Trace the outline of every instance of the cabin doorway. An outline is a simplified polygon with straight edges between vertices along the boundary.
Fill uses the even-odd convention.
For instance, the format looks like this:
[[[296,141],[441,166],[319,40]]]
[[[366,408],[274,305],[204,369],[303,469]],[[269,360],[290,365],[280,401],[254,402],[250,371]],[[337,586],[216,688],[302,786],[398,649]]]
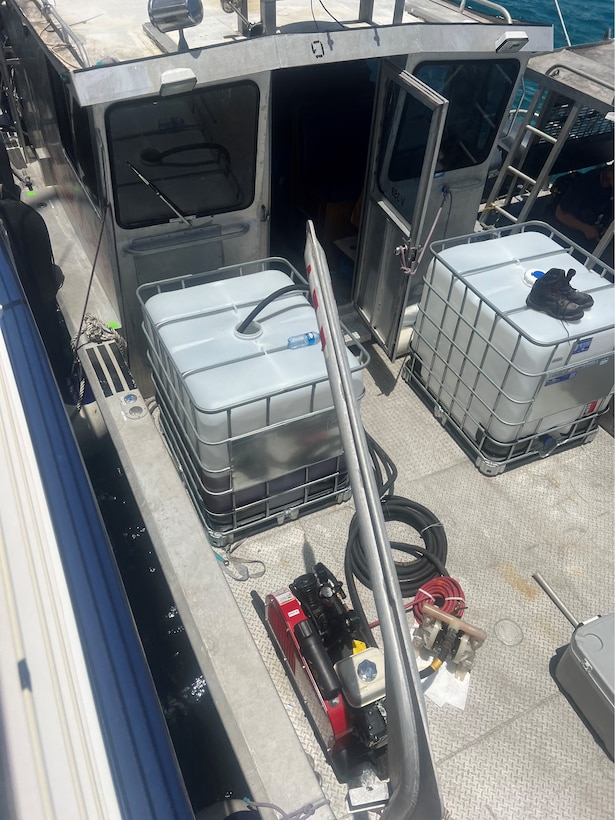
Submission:
[[[273,254],[284,256],[302,270],[306,219],[312,220],[328,261],[338,306],[350,305],[392,360],[407,352],[429,255],[425,252],[430,242],[449,236],[461,236],[473,231],[489,169],[492,150],[513,97],[521,66],[516,55],[481,55],[427,59],[417,54],[406,60],[405,70],[394,60],[357,61],[280,70],[272,78],[270,250]]]
[[[275,72],[272,79],[272,126],[270,248],[272,254],[286,257],[302,271],[306,224],[310,218],[314,223],[318,237],[326,252],[338,304],[348,304],[351,299],[363,189],[365,180],[378,66],[375,59],[343,63],[294,68]]]

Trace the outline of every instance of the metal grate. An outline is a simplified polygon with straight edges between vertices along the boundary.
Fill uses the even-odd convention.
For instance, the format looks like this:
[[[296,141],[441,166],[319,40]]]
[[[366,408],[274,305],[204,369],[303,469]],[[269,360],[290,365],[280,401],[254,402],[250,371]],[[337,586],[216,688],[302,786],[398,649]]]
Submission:
[[[584,105],[580,110],[568,137],[570,139],[581,139],[614,133],[614,122],[606,119],[603,114]],[[548,117],[541,125],[542,130],[550,136],[557,137],[562,127],[565,122],[572,107],[572,101],[559,96],[553,105]],[[539,142],[547,142],[542,137]]]

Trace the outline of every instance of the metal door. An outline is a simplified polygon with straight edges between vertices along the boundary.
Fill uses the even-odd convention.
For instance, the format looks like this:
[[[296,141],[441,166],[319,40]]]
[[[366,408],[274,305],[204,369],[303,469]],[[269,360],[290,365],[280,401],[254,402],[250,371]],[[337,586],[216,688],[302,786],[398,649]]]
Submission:
[[[357,274],[354,285],[353,300],[355,306],[391,359],[397,355],[410,282],[408,271],[420,242],[448,104],[447,100],[415,77],[386,62],[382,68],[376,102],[374,124],[360,238]]]

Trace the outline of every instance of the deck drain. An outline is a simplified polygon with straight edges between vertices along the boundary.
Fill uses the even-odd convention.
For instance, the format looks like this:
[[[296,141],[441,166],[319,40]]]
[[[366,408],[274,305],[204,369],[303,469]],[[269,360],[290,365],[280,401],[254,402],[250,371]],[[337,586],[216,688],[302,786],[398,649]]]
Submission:
[[[515,646],[521,643],[523,639],[523,632],[517,623],[508,619],[499,620],[495,625],[494,630],[496,636],[501,643],[507,646]]]

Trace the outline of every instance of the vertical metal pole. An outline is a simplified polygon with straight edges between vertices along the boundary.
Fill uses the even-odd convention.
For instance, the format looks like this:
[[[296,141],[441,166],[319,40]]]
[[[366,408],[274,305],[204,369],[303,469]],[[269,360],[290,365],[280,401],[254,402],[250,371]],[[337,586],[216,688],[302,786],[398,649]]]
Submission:
[[[26,157],[28,148],[23,131],[19,114],[15,100],[17,91],[10,75],[9,62],[17,65],[18,61],[15,57],[7,61],[5,52],[6,46],[0,46],[0,75],[2,83],[6,90],[6,95],[11,115],[20,147],[24,157]]]
[[[357,402],[354,396],[348,360],[324,251],[316,239],[313,223],[308,222],[305,258],[310,287],[319,323],[323,348],[333,399],[338,419],[359,525],[361,541],[368,559],[376,607],[380,623],[385,660],[386,696],[390,778],[392,793],[382,820],[442,820],[443,810],[427,729],[427,720],[421,685],[386,528]]]
[[[261,21],[264,30],[264,34],[269,35],[275,34],[276,24],[276,0],[260,0],[260,9]],[[247,0],[243,0],[245,7],[245,14],[248,15]]]
[[[372,23],[373,17],[373,0],[360,0],[359,5],[359,14],[358,18],[360,22]]]

